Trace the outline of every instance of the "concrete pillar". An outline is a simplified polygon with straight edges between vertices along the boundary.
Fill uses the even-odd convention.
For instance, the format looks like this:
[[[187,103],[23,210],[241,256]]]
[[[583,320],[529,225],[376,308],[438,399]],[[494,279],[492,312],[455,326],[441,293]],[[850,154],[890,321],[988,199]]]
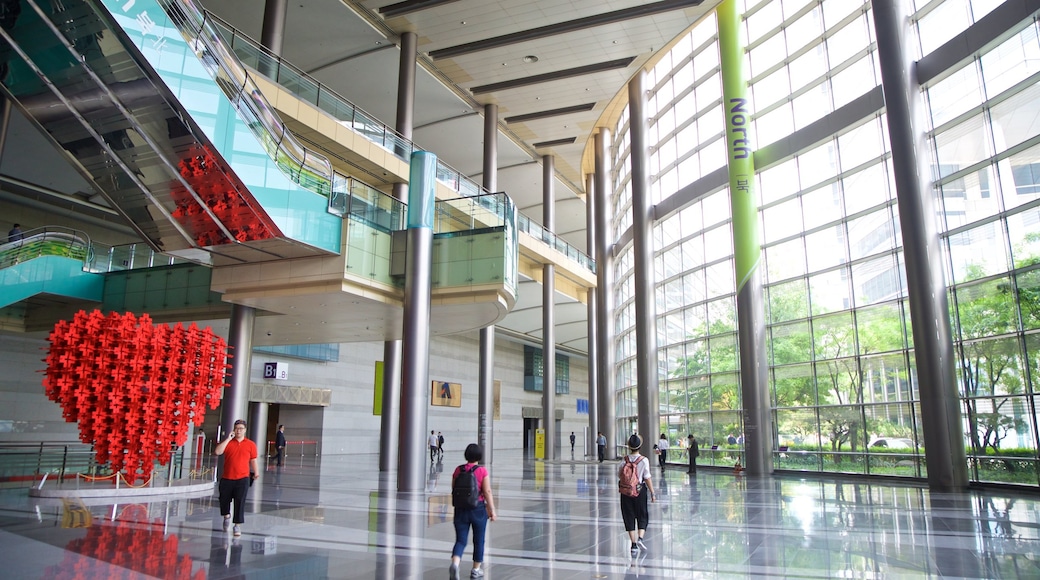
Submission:
[[[555,393],[556,374],[555,359],[555,272],[553,263],[543,264],[542,298],[543,380],[542,402],[543,426],[545,433],[545,460],[554,460],[556,456]],[[543,158],[543,226],[553,234],[555,229],[554,166],[554,157],[546,154]]]
[[[493,436],[494,355],[495,339],[495,329],[493,325],[480,329],[479,334],[478,417],[478,442],[484,449],[483,464],[492,466],[494,453]],[[497,148],[498,126],[498,107],[494,104],[487,104],[484,108],[483,143],[483,160],[482,187],[489,192],[497,192]]]
[[[412,154],[409,181],[409,189],[406,272],[404,298],[401,409],[399,430],[398,491],[421,491],[425,489],[426,433],[429,392],[430,293],[435,189],[436,155],[421,151]]]
[[[615,400],[614,338],[613,261],[613,248],[611,232],[611,158],[610,154],[611,134],[609,129],[601,127],[594,137],[595,189],[595,252],[597,263],[597,277],[596,300],[598,333],[596,337],[598,391],[599,395],[598,418],[599,430],[605,435],[607,442],[605,458],[616,459],[615,419],[616,415]]]
[[[921,416],[929,487],[934,491],[953,491],[965,489],[968,484],[968,474],[948,306],[942,268],[943,259],[939,237],[936,229],[933,196],[924,164],[929,162],[924,124],[919,112],[922,97],[915,73],[908,7],[893,0],[873,0],[872,9],[878,43],[878,55],[888,119],[887,123],[892,152],[891,160],[898,203],[920,394]]]
[[[400,365],[402,346],[400,339],[384,342],[383,406],[380,427],[379,471],[389,471],[396,462],[400,442],[398,438],[399,428],[401,370]],[[402,34],[398,82],[396,131],[409,140],[412,136],[413,124],[416,55],[416,35],[413,31]],[[408,187],[406,183],[395,183],[392,188],[395,199],[403,200],[407,197]]]
[[[261,468],[265,465],[268,453],[267,438],[267,428],[269,413],[269,403],[261,402],[249,402],[249,417],[247,420],[247,437],[256,444],[258,452],[258,458]]]
[[[585,456],[594,456],[596,450],[595,437],[599,430],[598,416],[600,403],[598,388],[598,380],[600,369],[596,363],[598,356],[598,337],[596,288],[590,288],[587,293],[587,341],[588,363],[588,388],[589,436],[586,441]],[[586,247],[588,256],[595,261],[595,205],[595,173],[586,175]]]
[[[220,431],[217,435],[218,442],[231,432],[235,419],[247,419],[253,329],[255,320],[255,308],[234,304],[231,312],[228,342],[231,358],[230,378],[224,390],[221,406],[221,416]]]
[[[727,122],[727,149],[737,296],[738,337],[743,418],[745,465],[748,475],[765,475],[773,472],[773,444],[770,399],[768,389],[768,361],[766,357],[763,291],[761,279],[761,248],[759,240],[757,199],[754,194],[754,164],[750,131],[751,115],[746,97],[747,81],[744,71],[744,49],[740,32],[740,19],[735,0],[724,0],[717,10],[724,104]]]
[[[654,287],[654,277],[652,231],[654,220],[649,189],[649,146],[647,142],[648,122],[646,111],[647,96],[644,87],[646,72],[641,69],[628,83],[630,124],[629,122],[631,173],[633,250],[634,280],[633,288],[635,312],[637,396],[638,432],[646,443],[641,450],[644,455],[650,454],[650,441],[656,441],[660,430],[656,327],[656,297]]]

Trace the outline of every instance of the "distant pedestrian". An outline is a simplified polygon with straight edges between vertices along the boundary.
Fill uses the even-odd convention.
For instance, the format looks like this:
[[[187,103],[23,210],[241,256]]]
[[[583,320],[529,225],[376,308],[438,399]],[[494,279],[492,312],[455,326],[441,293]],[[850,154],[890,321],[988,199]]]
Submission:
[[[283,459],[286,446],[286,439],[284,433],[284,424],[280,424],[277,429],[275,445],[276,449],[276,466],[282,466]]]
[[[473,565],[469,578],[484,578],[484,571],[481,567],[484,559],[484,550],[487,524],[497,519],[488,470],[479,464],[483,457],[483,447],[474,443],[467,446],[464,455],[467,463],[457,467],[452,476],[452,495],[455,508],[453,521],[456,537],[452,552],[449,576],[451,580],[459,580],[459,568],[471,527],[473,531]],[[474,484],[479,491],[475,507],[469,507],[464,504],[470,488],[462,485],[463,481]]]
[[[602,432],[598,432],[597,441],[598,459],[601,464],[605,457],[606,439]]]
[[[8,243],[22,240],[24,236],[19,223],[14,223],[12,229],[8,231],[7,240]]]
[[[431,430],[428,439],[428,444],[430,452],[430,456],[431,462],[435,460],[438,455],[438,438],[436,435],[434,430]]]
[[[443,458],[443,447],[445,440],[444,436],[443,436],[442,432],[438,431],[437,442],[438,454],[440,458]]]
[[[697,465],[696,462],[699,455],[699,443],[692,433],[687,436],[688,445],[687,443],[689,458],[689,465],[688,474],[696,474],[696,469]]]
[[[647,551],[647,546],[642,542],[648,523],[648,500],[655,503],[656,499],[651,478],[650,460],[638,453],[643,441],[637,434],[633,434],[628,441],[629,452],[623,459],[618,468],[620,499],[620,506],[625,528],[629,535],[631,543],[631,557],[636,557],[640,550]],[[626,476],[626,468],[630,470],[635,467],[634,491],[629,489],[630,482]],[[633,497],[630,493],[637,493]]]
[[[575,446],[576,438],[575,433],[572,431],[570,434],[569,438],[571,450],[572,454],[573,454]]]
[[[664,433],[661,433],[656,448],[658,451],[658,457],[659,467],[663,469],[665,467],[667,459],[669,447],[669,442]]]

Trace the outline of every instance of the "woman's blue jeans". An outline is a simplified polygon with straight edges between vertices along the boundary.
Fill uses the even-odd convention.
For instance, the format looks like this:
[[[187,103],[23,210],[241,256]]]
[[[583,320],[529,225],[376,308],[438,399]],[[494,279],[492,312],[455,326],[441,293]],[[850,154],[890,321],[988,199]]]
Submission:
[[[477,508],[471,509],[456,508],[453,521],[456,534],[456,540],[453,548],[452,555],[461,558],[464,552],[471,525],[474,533],[473,544],[473,561],[479,563],[483,562],[486,529],[488,521],[487,509],[484,502],[480,502]]]

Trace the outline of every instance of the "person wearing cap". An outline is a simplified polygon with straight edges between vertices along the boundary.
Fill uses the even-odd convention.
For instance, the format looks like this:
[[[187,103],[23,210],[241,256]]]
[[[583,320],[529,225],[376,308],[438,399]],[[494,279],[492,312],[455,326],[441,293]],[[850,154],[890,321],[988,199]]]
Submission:
[[[231,504],[234,503],[233,533],[235,537],[241,536],[241,526],[244,522],[244,505],[248,490],[258,471],[258,452],[255,443],[245,437],[246,429],[246,422],[240,419],[235,421],[233,430],[226,439],[222,440],[215,448],[215,454],[224,457],[223,473],[219,483],[219,496],[220,512],[223,517],[223,530],[227,531],[232,522]]]
[[[619,483],[625,463],[631,462],[636,463],[639,479],[642,483],[640,493],[636,498],[620,493],[620,506],[625,528],[630,538],[631,544],[631,555],[636,558],[641,550],[646,552],[648,547],[642,542],[648,523],[648,500],[655,503],[656,499],[651,479],[650,460],[638,453],[643,441],[637,434],[632,434],[627,443],[629,452],[618,467]]]

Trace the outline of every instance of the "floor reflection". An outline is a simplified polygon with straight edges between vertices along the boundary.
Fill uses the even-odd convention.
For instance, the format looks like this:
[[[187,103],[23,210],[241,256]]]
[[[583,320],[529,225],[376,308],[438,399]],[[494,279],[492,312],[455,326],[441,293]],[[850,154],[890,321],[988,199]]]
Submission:
[[[652,471],[659,500],[651,508],[645,551],[633,559],[621,521],[615,463],[579,460],[542,462],[499,451],[491,469],[500,519],[488,527],[487,578],[542,578],[887,577],[1040,578],[1036,555],[1040,550],[1040,500],[1034,495],[1005,493],[932,494],[920,487],[859,480],[735,477],[731,470],[700,469],[695,476],[680,468]],[[380,473],[375,455],[326,458],[322,464],[271,468],[251,491],[242,538],[234,538],[222,528],[215,494],[126,505],[97,500],[58,502],[29,499],[24,490],[0,490],[0,537],[6,553],[4,578],[99,578],[147,576],[169,578],[436,578],[445,577],[453,539],[450,476],[456,465],[451,460],[428,463],[425,489],[415,492],[397,492],[396,473]]]

